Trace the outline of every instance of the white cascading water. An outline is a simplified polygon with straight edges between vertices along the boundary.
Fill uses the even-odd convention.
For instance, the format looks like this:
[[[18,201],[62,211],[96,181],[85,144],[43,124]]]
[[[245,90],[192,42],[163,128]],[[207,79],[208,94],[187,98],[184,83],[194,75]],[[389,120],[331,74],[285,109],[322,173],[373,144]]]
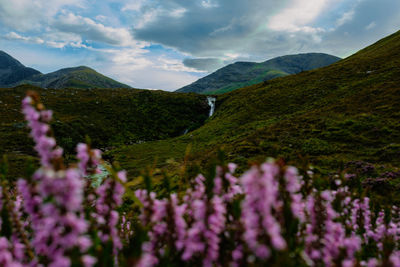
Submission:
[[[208,96],[207,99],[208,104],[210,107],[209,117],[211,117],[214,113],[215,109],[215,105],[216,99],[217,98]]]

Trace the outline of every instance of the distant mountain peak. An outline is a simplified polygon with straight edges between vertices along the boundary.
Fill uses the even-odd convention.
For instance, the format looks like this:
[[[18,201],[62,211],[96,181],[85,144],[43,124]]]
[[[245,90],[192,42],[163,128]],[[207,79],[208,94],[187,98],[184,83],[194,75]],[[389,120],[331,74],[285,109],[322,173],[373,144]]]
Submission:
[[[0,50],[0,87],[9,87],[10,84],[13,84],[21,80],[26,79],[35,75],[40,74],[40,72],[34,69],[26,67],[21,63],[17,60],[5,52]]]
[[[274,58],[260,63],[241,61],[230,64],[198,80],[191,84],[178,89],[177,92],[193,92],[207,94],[216,94],[228,92],[239,88],[248,86],[275,78],[327,66],[340,60],[340,58],[330,55],[322,53],[302,53],[304,54],[287,55]]]
[[[0,69],[4,68],[15,67],[25,67],[24,65],[14,58],[5,52],[1,50],[0,51]]]
[[[70,71],[85,70],[90,70],[95,71],[95,70],[87,66],[83,66],[84,65],[80,66],[74,67],[69,67],[60,69],[60,71]]]

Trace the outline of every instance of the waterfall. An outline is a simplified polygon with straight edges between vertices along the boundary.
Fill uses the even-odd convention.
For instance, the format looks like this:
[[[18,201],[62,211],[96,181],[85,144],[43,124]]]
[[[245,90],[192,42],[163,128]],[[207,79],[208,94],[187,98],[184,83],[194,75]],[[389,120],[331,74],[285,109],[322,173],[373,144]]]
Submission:
[[[208,104],[210,107],[209,117],[211,117],[214,113],[215,109],[215,105],[216,99],[217,98],[208,96],[207,99]]]

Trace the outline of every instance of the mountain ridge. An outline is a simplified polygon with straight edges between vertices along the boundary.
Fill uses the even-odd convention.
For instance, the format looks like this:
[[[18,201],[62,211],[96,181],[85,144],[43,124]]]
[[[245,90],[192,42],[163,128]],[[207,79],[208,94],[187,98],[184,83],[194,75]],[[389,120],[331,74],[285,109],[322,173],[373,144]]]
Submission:
[[[28,78],[35,75],[41,74],[40,72],[32,68],[27,67],[11,56],[3,51],[0,50],[0,87],[6,86],[15,83],[20,80]]]
[[[219,94],[228,92],[243,87],[248,86],[279,77],[281,77],[326,66],[335,63],[341,59],[338,57],[323,53],[303,53],[301,54],[287,55],[273,58],[260,63],[241,61],[230,64],[198,80],[193,83],[176,90],[178,92],[192,92],[206,94]]]
[[[16,59],[5,52],[0,50],[0,87],[14,87],[19,85],[28,84],[45,88],[52,88],[56,89],[67,88],[79,88],[83,89],[104,88],[132,88],[127,85],[114,80],[102,74],[87,66],[83,66],[64,68],[50,73],[44,74],[32,68],[26,67]]]

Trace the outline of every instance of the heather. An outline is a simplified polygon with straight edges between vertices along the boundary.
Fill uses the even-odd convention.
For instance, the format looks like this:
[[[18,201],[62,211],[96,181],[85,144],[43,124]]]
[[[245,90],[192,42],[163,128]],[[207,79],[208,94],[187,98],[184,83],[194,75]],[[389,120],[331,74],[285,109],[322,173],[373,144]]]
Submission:
[[[376,202],[369,198],[369,193],[356,181],[358,175],[369,174],[374,171],[372,166],[362,162],[349,162],[355,172],[331,177],[324,183],[314,173],[312,168],[302,171],[283,162],[271,159],[259,165],[255,164],[240,176],[236,175],[236,163],[222,164],[204,176],[200,174],[190,179],[187,188],[174,191],[165,176],[164,191],[153,190],[150,176],[145,176],[144,187],[135,191],[128,205],[125,193],[128,188],[126,172],[115,166],[110,167],[101,159],[101,151],[83,143],[76,145],[76,163],[66,164],[63,151],[57,144],[49,124],[53,115],[52,111],[46,110],[35,93],[30,93],[22,100],[22,110],[30,130],[30,135],[35,144],[34,148],[40,159],[40,167],[30,176],[20,179],[14,183],[7,179],[7,166],[3,164],[1,170],[1,213],[0,266],[185,266],[191,264],[205,266],[259,266],[268,265],[291,266],[400,266],[400,209],[396,206]],[[109,176],[96,186],[92,184],[91,176],[99,173],[99,167],[108,168]],[[397,172],[381,173],[380,179],[388,179],[399,176]]]

